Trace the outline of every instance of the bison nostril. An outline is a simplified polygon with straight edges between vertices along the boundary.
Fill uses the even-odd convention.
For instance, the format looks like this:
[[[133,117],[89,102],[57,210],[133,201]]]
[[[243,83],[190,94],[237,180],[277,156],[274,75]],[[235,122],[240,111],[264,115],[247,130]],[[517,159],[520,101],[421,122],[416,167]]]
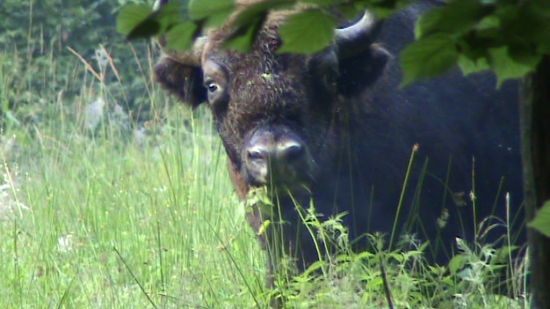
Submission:
[[[287,162],[291,162],[296,161],[302,158],[305,154],[305,150],[303,146],[299,144],[293,144],[289,146],[288,146],[281,150],[282,154],[282,155],[286,160]]]

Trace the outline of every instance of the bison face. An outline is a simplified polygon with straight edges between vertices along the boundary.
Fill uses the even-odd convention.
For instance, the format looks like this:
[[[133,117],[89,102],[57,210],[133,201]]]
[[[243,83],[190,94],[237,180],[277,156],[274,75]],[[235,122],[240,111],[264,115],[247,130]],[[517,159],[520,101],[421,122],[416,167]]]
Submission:
[[[360,92],[381,75],[388,56],[380,47],[372,45],[375,23],[368,13],[356,24],[344,29],[337,29],[335,42],[324,50],[314,55],[284,54],[276,53],[281,44],[277,31],[283,15],[272,14],[259,32],[251,52],[246,54],[221,48],[224,38],[232,32],[226,27],[210,31],[208,35],[197,40],[192,51],[185,53],[166,52],[155,69],[157,79],[167,88],[178,95],[183,100],[194,107],[206,100],[214,116],[216,126],[230,160],[230,169],[234,174],[233,180],[242,198],[249,188],[267,185],[279,192],[296,192],[309,188],[319,174],[331,166],[333,155],[343,137],[342,123],[347,120],[346,114],[352,107],[349,102],[350,97]]]
[[[327,141],[330,133],[331,109],[337,99],[337,59],[333,50],[327,50],[323,56],[323,61],[318,61],[318,57],[310,57],[299,55],[277,55],[276,51],[280,44],[277,40],[267,45],[262,37],[258,42],[265,42],[247,54],[213,49],[205,55],[202,67],[207,100],[215,118],[216,125],[232,163],[248,186],[261,186],[269,184],[274,188],[293,191],[308,185],[313,180],[317,170],[317,162],[321,161],[322,154],[327,152]]]

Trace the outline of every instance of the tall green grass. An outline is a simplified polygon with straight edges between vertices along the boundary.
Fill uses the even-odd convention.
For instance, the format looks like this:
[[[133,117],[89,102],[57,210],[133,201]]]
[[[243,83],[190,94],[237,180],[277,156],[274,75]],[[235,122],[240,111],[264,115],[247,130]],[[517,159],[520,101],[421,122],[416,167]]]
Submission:
[[[244,210],[231,188],[221,145],[213,130],[212,122],[202,109],[192,114],[182,106],[169,105],[167,98],[152,91],[151,98],[158,101],[158,117],[149,122],[140,130],[125,127],[114,115],[112,107],[116,103],[104,90],[103,84],[92,79],[84,81],[81,96],[68,100],[54,92],[45,91],[39,95],[49,102],[40,108],[41,121],[26,125],[6,125],[3,133],[2,174],[2,203],[0,213],[0,308],[155,308],[206,307],[263,307],[267,301],[262,296],[264,269],[263,255],[244,219]],[[107,107],[101,111],[102,121],[92,128],[85,126],[88,106],[97,99],[104,99]],[[4,78],[18,78],[9,75],[9,68],[3,66]]]
[[[16,164],[5,164],[4,171],[10,188],[5,191],[13,200],[11,208],[2,210],[0,254],[0,284],[3,290],[0,308],[66,307],[71,308],[137,308],[154,307],[150,302],[161,308],[188,306],[214,306],[234,301],[236,307],[251,305],[263,282],[262,256],[240,210],[240,203],[231,192],[219,143],[198,132],[211,131],[211,123],[193,118],[191,131],[183,132],[175,127],[179,120],[166,124],[169,131],[156,141],[156,147],[143,147],[139,151],[130,145],[122,147],[115,140],[95,140],[89,137],[37,140],[30,157],[24,157]],[[48,132],[39,132],[44,137]]]
[[[318,262],[304,273],[278,279],[274,291],[265,288],[266,259],[245,219],[245,206],[233,192],[226,169],[226,157],[207,110],[203,107],[194,112],[176,104],[151,82],[150,74],[156,55],[148,50],[149,63],[136,63],[136,71],[143,75],[146,96],[154,108],[151,119],[143,124],[133,123],[120,108],[111,83],[122,85],[126,82],[116,75],[115,59],[102,49],[106,62],[95,71],[92,60],[76,53],[73,62],[60,64],[52,58],[46,65],[51,75],[56,75],[60,66],[74,75],[65,77],[67,83],[82,85],[78,95],[65,95],[62,89],[49,89],[49,83],[32,64],[32,60],[5,49],[0,55],[0,101],[4,118],[1,136],[0,211],[0,308],[267,308],[271,297],[279,297],[287,308],[388,308],[386,286],[396,308],[526,308],[524,270],[519,266],[515,275],[517,299],[492,295],[485,287],[493,268],[485,257],[493,253],[491,246],[471,248],[461,243],[465,257],[458,258],[448,267],[428,265],[424,258],[425,245],[410,239],[417,249],[408,251],[387,251],[381,235],[369,235],[375,248],[372,252],[352,253],[346,240],[339,239],[341,253]],[[337,218],[326,222],[316,221],[314,211],[305,211],[311,234],[329,237],[335,229],[346,234]],[[12,111],[7,101],[26,95],[36,102]],[[479,267],[469,272],[456,267],[466,260]],[[42,85],[40,93],[28,93],[38,84]],[[90,113],[96,111],[99,116],[96,122]]]

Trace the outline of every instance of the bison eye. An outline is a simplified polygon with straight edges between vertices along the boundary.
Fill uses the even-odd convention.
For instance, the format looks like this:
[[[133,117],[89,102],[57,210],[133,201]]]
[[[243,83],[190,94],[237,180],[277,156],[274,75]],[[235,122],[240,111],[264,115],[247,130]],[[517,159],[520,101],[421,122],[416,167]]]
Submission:
[[[228,96],[225,90],[224,83],[219,83],[210,78],[207,78],[204,83],[204,86],[207,90],[207,99],[211,106],[218,110],[225,106],[228,101]]]
[[[216,83],[212,82],[211,82],[207,84],[207,88],[210,93],[214,93],[218,89],[218,85]]]

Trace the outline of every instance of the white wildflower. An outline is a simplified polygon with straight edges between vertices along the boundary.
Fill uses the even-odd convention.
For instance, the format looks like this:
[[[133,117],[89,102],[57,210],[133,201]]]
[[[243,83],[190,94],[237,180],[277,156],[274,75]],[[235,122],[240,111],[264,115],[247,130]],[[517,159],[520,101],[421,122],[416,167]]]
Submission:
[[[73,244],[74,242],[73,237],[74,239],[73,235],[67,234],[69,235],[62,236],[58,238],[58,243],[57,247],[58,251],[62,252],[66,252],[74,250],[73,249]]]
[[[140,128],[138,129],[134,129],[132,133],[133,137],[134,144],[137,149],[142,149],[144,145],[146,145],[147,140],[147,136],[144,128]]]
[[[86,106],[84,113],[84,128],[90,130],[94,130],[99,124],[103,117],[104,109],[106,103],[102,98],[98,98],[93,102]]]

